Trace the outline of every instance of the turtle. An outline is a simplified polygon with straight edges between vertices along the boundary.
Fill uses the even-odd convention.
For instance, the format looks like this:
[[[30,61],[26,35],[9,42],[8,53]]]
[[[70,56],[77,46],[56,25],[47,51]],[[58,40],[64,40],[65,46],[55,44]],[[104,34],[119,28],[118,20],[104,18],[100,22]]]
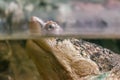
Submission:
[[[118,78],[116,79],[120,79],[120,75],[119,77],[120,71],[119,72],[120,66],[119,67],[120,61],[120,55],[117,54],[108,49],[102,47],[93,43],[88,42],[81,39],[77,39],[73,37],[71,38],[52,37],[42,37],[38,39],[33,39],[27,40],[26,47],[28,54],[34,62],[39,72],[42,77],[40,77],[44,80],[90,80],[90,78],[93,80],[97,78],[101,78],[101,74],[103,79],[104,78],[107,80],[114,78],[112,79]],[[53,21],[49,21],[45,22],[41,19],[37,17],[33,16],[30,21],[29,26],[30,33],[45,34],[58,34],[62,32],[63,30],[57,23]],[[115,78],[111,77],[109,76],[113,75],[115,76]],[[117,70],[119,71],[114,75],[115,73],[116,69]],[[98,76],[93,79],[94,78],[90,76]],[[109,72],[109,75],[105,76],[102,75],[108,74]],[[116,66],[117,64],[117,68]]]

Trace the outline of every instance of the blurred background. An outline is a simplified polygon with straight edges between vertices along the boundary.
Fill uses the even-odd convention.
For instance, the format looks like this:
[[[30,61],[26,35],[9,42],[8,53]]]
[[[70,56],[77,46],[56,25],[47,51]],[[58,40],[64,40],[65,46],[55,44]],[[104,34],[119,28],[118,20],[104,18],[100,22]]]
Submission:
[[[120,42],[119,38],[113,36],[116,35],[120,35],[120,0],[0,0],[0,36],[4,36],[4,34],[6,34],[19,33],[19,32],[24,34],[28,29],[28,23],[31,17],[32,16],[36,16],[44,20],[45,21],[51,20],[55,21],[67,32],[73,35],[78,35],[79,38],[81,38],[80,34],[84,34],[87,35],[92,34],[94,35],[99,34],[106,35],[110,36],[106,39],[107,36],[105,37],[98,36],[95,38],[88,39],[88,37],[84,37],[84,40],[94,43],[95,43],[111,50],[119,54],[120,54]],[[13,56],[12,61],[12,69],[10,68],[9,70],[9,63],[10,63],[8,59],[10,55],[9,50],[9,43],[8,45],[6,41],[0,41],[0,68],[0,80],[38,80],[40,79],[37,71],[35,67],[31,61],[29,61],[28,57],[25,55],[24,48],[19,48],[21,47],[17,46],[21,52],[15,52],[13,53],[17,54]],[[22,63],[25,61],[21,61],[22,57],[18,56],[20,54],[27,57],[24,60],[29,62]],[[16,65],[14,65],[14,63],[18,63],[19,61],[19,66],[24,64],[23,68],[22,69],[20,68]],[[18,42],[15,42],[11,41],[11,43],[14,43],[13,48],[17,45]],[[20,73],[25,73],[26,71],[26,75],[20,75]],[[27,68],[28,66],[34,70],[28,69]],[[19,42],[23,47],[23,43]],[[33,71],[35,71],[31,74],[28,74]],[[5,59],[3,56],[5,53]],[[16,69],[18,68],[20,72]],[[13,51],[17,50],[18,49],[13,49],[15,50]],[[7,53],[7,57],[6,59],[6,55]],[[6,75],[9,74],[10,72],[10,75]],[[28,77],[29,75],[29,78],[25,78]],[[24,66],[27,66],[26,68]],[[28,63],[30,64],[25,64]],[[18,67],[13,67],[16,66]]]
[[[103,35],[110,36],[107,38],[115,38],[114,35],[118,35],[117,38],[120,34],[120,31],[119,33],[120,27],[119,28],[120,22],[120,14],[119,16],[120,10],[120,1],[118,0],[59,0],[34,0],[0,0],[0,30],[1,34],[3,33],[7,33],[9,34],[14,32],[18,33],[19,32],[23,32],[29,29],[27,25],[29,21],[31,16],[36,16],[40,18],[45,21],[51,20],[55,21],[64,29],[64,33],[69,34],[74,34],[78,35],[83,34],[90,35],[88,34],[97,35]],[[113,36],[109,35],[112,34]]]

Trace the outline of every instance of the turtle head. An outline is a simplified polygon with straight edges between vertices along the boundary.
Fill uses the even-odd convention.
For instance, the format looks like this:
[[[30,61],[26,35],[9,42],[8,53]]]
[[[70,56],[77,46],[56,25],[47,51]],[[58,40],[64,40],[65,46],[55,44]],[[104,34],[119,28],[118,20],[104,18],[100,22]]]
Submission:
[[[61,28],[56,22],[50,21],[45,22],[37,17],[33,16],[34,17],[31,17],[30,23],[29,28],[30,26],[30,32],[35,33],[40,33],[44,35],[45,33],[45,35],[48,34],[46,35],[52,34],[56,34],[54,35],[59,34],[61,34],[59,33],[63,30]]]

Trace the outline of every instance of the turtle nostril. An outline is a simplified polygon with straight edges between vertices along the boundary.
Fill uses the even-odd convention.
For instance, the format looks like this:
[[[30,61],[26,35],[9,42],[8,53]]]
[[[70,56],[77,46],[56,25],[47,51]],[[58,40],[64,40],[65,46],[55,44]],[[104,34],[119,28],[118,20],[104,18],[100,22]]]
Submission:
[[[31,33],[33,34],[34,33],[41,33],[41,27],[40,23],[42,23],[38,21],[41,21],[38,17],[32,16],[34,17],[31,17],[29,24],[29,28]],[[42,21],[42,22],[43,22],[44,21]]]
[[[30,20],[33,21],[38,21],[38,18],[34,16],[32,16]]]

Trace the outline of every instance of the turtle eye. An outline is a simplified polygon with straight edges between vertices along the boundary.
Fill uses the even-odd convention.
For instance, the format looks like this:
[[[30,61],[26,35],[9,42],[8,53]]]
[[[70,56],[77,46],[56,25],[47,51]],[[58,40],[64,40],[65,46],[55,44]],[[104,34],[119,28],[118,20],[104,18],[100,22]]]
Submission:
[[[51,24],[47,26],[47,30],[54,30],[55,28],[55,24]]]
[[[53,25],[49,25],[48,27],[49,29],[53,29],[54,28]]]

